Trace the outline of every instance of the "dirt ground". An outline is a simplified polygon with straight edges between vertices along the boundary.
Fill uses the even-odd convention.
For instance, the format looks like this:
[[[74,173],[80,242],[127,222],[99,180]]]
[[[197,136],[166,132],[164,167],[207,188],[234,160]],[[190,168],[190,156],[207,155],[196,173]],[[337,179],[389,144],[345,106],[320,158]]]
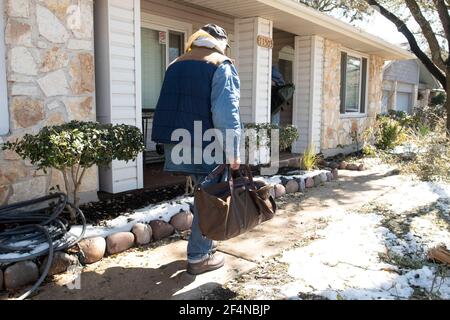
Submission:
[[[303,193],[287,195],[278,201],[279,209],[274,219],[237,238],[219,244],[219,250],[226,255],[226,267],[210,273],[194,277],[186,273],[186,241],[176,236],[166,241],[135,249],[113,256],[79,270],[59,276],[42,287],[32,299],[268,299],[445,299],[450,292],[450,282],[446,268],[425,260],[426,249],[439,241],[446,242],[450,236],[448,212],[449,195],[413,180],[409,177],[401,176],[391,167],[372,162],[366,172],[340,171],[340,179]],[[423,195],[423,199],[416,199],[412,191]],[[379,279],[370,283],[364,282],[366,278]],[[428,239],[426,235],[435,235]]]

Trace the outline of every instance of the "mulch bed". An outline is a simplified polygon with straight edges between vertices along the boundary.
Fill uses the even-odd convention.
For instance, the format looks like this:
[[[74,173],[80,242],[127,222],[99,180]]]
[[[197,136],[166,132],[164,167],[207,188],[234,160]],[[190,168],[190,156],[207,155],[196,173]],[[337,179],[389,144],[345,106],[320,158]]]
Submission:
[[[110,220],[120,216],[130,214],[139,209],[152,205],[171,200],[177,197],[184,195],[185,191],[185,185],[183,184],[154,189],[143,189],[112,195],[111,194],[99,193],[100,201],[86,204],[80,207],[86,217],[88,224],[98,225],[106,220]]]

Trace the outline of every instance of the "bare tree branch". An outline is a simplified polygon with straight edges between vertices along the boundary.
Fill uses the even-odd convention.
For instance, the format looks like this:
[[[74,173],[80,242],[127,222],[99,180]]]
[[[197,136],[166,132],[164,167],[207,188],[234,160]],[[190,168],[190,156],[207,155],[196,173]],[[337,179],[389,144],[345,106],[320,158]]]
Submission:
[[[411,13],[414,18],[419,25],[425,38],[427,41],[430,48],[432,60],[442,71],[446,70],[446,66],[441,54],[441,48],[438,42],[434,32],[428,20],[424,16],[416,0],[404,0]]]
[[[438,0],[433,0],[434,3],[438,11],[439,16],[443,26],[446,38],[447,38],[448,46],[448,50],[450,53],[450,17],[448,11],[449,10],[448,5],[448,1],[446,6],[442,1]],[[446,63],[449,64],[449,59],[447,59]]]
[[[414,36],[403,21],[380,4],[375,0],[365,0],[368,4],[377,8],[380,13],[386,18],[396,25],[397,29],[406,37],[410,45],[412,51],[420,60],[440,83],[442,84],[444,88],[447,88],[447,82],[445,74],[440,70],[422,50],[419,46]]]

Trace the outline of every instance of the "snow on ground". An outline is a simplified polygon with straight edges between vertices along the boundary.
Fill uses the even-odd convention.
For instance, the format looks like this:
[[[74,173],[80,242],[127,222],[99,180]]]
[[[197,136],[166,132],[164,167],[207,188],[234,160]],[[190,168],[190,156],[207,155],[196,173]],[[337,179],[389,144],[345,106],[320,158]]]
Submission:
[[[283,183],[281,178],[296,179],[303,179],[312,178],[322,173],[326,173],[331,171],[323,170],[315,170],[313,171],[304,172],[300,171],[294,171],[293,170],[292,175],[287,176],[277,175],[269,177],[255,177],[254,180],[264,181],[268,184],[275,185],[275,184],[279,184]]]
[[[365,214],[358,212],[337,212],[333,216],[327,215],[331,220],[328,227],[317,232],[320,239],[314,241],[307,246],[286,251],[280,261],[289,264],[288,273],[294,280],[280,288],[281,294],[290,299],[297,299],[299,293],[316,295],[330,299],[408,299],[414,294],[414,287],[420,287],[428,292],[432,291],[445,299],[450,299],[450,278],[441,278],[433,284],[436,270],[434,266],[423,264],[416,270],[384,262],[380,255],[394,252],[399,255],[425,261],[428,249],[443,242],[450,249],[450,231],[448,223],[441,227],[426,214],[409,217],[407,213],[420,207],[435,205],[439,208],[444,208],[441,212],[448,214],[450,186],[436,183],[410,182],[401,186],[392,194],[384,196],[380,201],[401,218],[409,222],[409,231],[404,235],[395,234],[383,225],[384,214],[375,211]]]
[[[106,237],[117,232],[130,231],[136,223],[148,223],[154,220],[161,220],[169,222],[172,216],[182,211],[190,210],[190,206],[193,201],[193,197],[180,197],[172,201],[162,203],[157,205],[153,205],[140,209],[129,215],[124,216],[120,216],[112,220],[106,222],[104,226],[99,226],[87,225],[83,238],[98,237],[96,236]],[[13,245],[14,247],[27,246],[33,249],[28,252],[13,252],[6,254],[0,254],[0,261],[3,261],[28,257],[30,254],[34,254],[46,251],[48,248],[48,243],[42,243],[37,245],[32,241],[22,241]],[[79,237],[82,231],[82,225],[73,225],[66,236],[69,242]]]
[[[190,206],[193,202],[193,197],[181,197],[172,201],[161,203],[162,204],[153,205],[140,209],[129,215],[121,216],[106,222],[106,226],[96,226],[88,225],[85,233],[84,238],[95,237],[99,236],[106,237],[117,232],[130,231],[136,223],[148,223],[154,220],[162,220],[168,223],[172,217],[181,211],[186,211],[190,210]],[[78,235],[81,233],[82,227],[80,226],[73,226],[70,230],[71,233]]]
[[[435,202],[441,203],[442,205],[447,204],[447,214],[448,212],[448,207],[450,196],[450,185],[440,183],[409,181],[397,187],[396,191],[399,195],[399,197],[392,197],[386,198],[385,205],[389,205],[390,209],[398,213],[402,213],[422,206],[426,206]]]

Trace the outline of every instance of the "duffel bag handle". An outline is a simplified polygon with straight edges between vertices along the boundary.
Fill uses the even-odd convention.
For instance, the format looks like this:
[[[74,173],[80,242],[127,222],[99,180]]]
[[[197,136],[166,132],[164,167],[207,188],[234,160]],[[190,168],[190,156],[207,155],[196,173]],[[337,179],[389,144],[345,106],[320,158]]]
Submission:
[[[224,172],[227,167],[229,168],[228,173],[228,181],[230,181],[231,182],[233,178],[228,164],[222,164],[220,165],[219,165],[205,178],[204,182],[206,181],[210,181],[217,177]],[[253,179],[253,176],[249,165],[241,165],[239,169],[237,170],[240,176],[243,177],[243,171],[249,180],[249,183],[251,187],[255,190],[257,189]],[[232,184],[230,184],[230,188],[232,189]]]

